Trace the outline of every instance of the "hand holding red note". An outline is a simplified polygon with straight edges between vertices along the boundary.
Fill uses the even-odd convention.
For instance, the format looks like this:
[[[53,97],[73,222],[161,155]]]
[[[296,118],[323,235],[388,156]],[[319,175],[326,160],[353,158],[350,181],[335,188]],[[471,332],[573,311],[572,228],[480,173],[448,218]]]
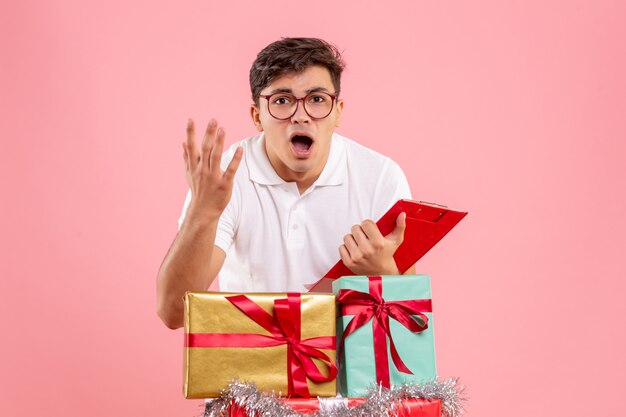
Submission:
[[[351,227],[351,233],[344,236],[343,243],[339,248],[340,259],[346,267],[356,275],[398,275],[400,272],[393,257],[395,253],[403,241],[406,224],[406,213],[402,212],[397,216],[395,229],[387,235],[383,235],[376,224],[371,220],[366,220]]]
[[[414,264],[448,233],[468,213],[450,209],[444,206],[422,202],[418,202],[410,200],[398,200],[376,224],[382,235],[386,236],[393,231],[396,226],[396,219],[401,212],[406,213],[406,228],[404,232],[404,240],[395,252],[394,257],[399,270],[402,274]],[[331,284],[333,280],[343,276],[356,275],[340,260],[337,264],[309,289],[309,292],[331,292]]]

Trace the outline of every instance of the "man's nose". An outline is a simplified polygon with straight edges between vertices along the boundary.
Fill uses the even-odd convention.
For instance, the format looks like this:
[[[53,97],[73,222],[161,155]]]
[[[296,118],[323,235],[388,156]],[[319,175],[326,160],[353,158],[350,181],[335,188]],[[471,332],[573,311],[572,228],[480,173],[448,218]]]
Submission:
[[[309,123],[311,119],[304,107],[304,98],[299,98],[301,99],[297,99],[296,106],[296,110],[294,114],[290,120],[294,123]]]

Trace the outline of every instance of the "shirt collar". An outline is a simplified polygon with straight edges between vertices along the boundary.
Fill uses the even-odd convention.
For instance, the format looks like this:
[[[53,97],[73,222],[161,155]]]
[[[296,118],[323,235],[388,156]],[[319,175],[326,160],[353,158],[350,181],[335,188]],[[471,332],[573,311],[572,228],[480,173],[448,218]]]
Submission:
[[[250,141],[250,151],[246,153],[246,158],[248,165],[250,180],[262,185],[277,185],[287,183],[283,179],[278,176],[271,164],[265,150],[265,142],[264,133],[262,133]],[[313,185],[319,186],[341,185],[345,179],[347,170],[346,150],[343,139],[340,135],[333,133],[331,140],[331,145],[328,159],[319,177]]]

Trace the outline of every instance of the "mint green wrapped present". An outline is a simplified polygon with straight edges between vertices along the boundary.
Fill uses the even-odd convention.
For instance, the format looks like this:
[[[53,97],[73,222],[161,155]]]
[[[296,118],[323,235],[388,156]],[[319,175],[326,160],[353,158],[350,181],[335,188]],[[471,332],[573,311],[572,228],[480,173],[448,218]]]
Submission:
[[[339,379],[341,394],[350,397],[363,397],[374,384],[386,387],[408,383],[422,382],[436,378],[436,372],[432,310],[430,290],[430,278],[426,275],[404,275],[400,276],[345,276],[333,281],[333,291],[337,294],[338,312],[337,330],[339,345],[338,351],[341,356]]]

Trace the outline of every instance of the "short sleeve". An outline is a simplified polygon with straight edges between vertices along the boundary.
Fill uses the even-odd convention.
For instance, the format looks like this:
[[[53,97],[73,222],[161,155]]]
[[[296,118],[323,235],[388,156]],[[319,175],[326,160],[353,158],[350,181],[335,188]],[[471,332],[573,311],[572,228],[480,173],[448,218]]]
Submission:
[[[374,219],[380,218],[396,202],[401,199],[412,199],[411,191],[406,176],[398,164],[388,157],[376,188],[375,195],[373,200],[372,215]]]
[[[238,184],[234,183],[233,192],[229,203],[222,214],[219,220],[216,232],[215,245],[220,247],[227,255],[233,242],[237,227],[238,210],[240,199],[240,194]]]
[[[184,202],[182,211],[178,221],[178,229],[180,230],[184,221],[192,197],[191,190],[188,190],[186,197]]]
[[[221,248],[227,254],[233,242],[236,229],[237,209],[239,202],[239,192],[236,183],[233,189],[233,194],[229,203],[219,219],[216,232],[215,245]],[[178,225],[179,231],[182,226],[191,200],[191,191],[189,190],[186,197],[181,215],[178,221]]]

